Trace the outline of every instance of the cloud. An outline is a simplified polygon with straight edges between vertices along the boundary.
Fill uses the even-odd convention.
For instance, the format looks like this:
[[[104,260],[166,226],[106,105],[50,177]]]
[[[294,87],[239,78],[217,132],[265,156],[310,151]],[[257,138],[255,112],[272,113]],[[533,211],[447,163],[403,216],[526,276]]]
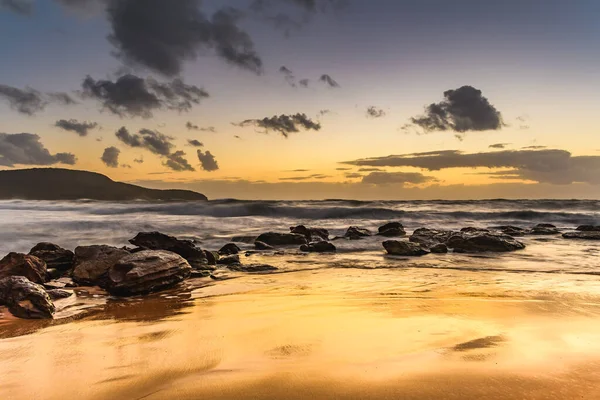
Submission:
[[[299,85],[305,88],[309,87],[310,81],[309,79],[302,79],[299,82],[298,81]]]
[[[209,20],[200,10],[201,0],[179,0],[175,1],[153,0],[109,0],[107,12],[112,31],[108,39],[117,49],[116,55],[122,60],[130,64],[142,65],[166,76],[180,75],[185,61],[192,61],[207,50],[212,50],[223,60],[232,65],[260,74],[262,70],[262,60],[256,52],[251,37],[237,25],[243,14],[234,8],[219,9]]]
[[[424,175],[420,173],[412,172],[372,172],[362,178],[362,183],[366,184],[383,185],[387,185],[391,184],[400,185],[412,184],[414,185],[438,181],[433,177]]]
[[[0,133],[0,165],[11,167],[15,165],[51,165],[60,163],[64,164],[73,165],[76,163],[77,159],[72,153],[61,153],[51,154],[40,141],[40,136],[36,134],[26,133],[10,134],[4,133]]]
[[[366,114],[368,118],[380,118],[385,116],[386,112],[382,109],[378,108],[374,106],[371,106],[367,108]]]
[[[172,141],[174,138],[163,134],[158,131],[147,129],[141,129],[138,134],[131,134],[125,127],[121,127],[115,134],[118,140],[131,147],[138,148],[144,148],[155,154],[165,156],[169,155],[174,147]]]
[[[163,165],[175,171],[195,171],[195,170],[184,157],[185,153],[182,151],[175,151],[175,152],[166,156],[166,159]]]
[[[357,173],[345,173],[345,175],[344,176],[349,179],[363,178],[363,174]]]
[[[99,125],[95,122],[80,122],[74,119],[67,120],[61,119],[56,122],[55,126],[67,131],[71,131],[77,133],[78,135],[83,137],[88,135],[89,131],[90,130],[95,128]]]
[[[56,92],[52,93],[47,94],[50,100],[53,102],[63,105],[71,105],[78,104],[78,102],[73,99],[69,94],[62,92]]]
[[[357,171],[360,172],[379,172],[383,171],[382,169],[378,168],[361,168]]]
[[[297,86],[295,80],[295,78],[292,71],[285,66],[281,66],[279,69],[279,72],[284,75],[286,81],[290,86],[295,87]]]
[[[144,163],[143,157],[141,155],[140,158],[134,159],[134,162],[140,164]]]
[[[318,112],[318,116],[323,116],[328,115],[334,113],[331,110],[327,109],[323,109]]]
[[[303,176],[289,177],[279,178],[280,181],[301,181],[314,179],[315,180],[319,180],[324,179],[332,177],[327,175],[321,174],[311,174],[313,175]]]
[[[109,147],[105,149],[103,154],[101,158],[102,162],[107,166],[113,168],[117,168],[119,165],[119,159],[120,151],[118,148],[114,147]]]
[[[348,171],[352,169],[352,168],[339,167],[335,169],[338,171]]]
[[[471,86],[464,86],[454,90],[449,90],[444,92],[445,101],[431,104],[425,108],[425,114],[420,116],[411,118],[411,124],[422,128],[425,132],[442,131],[452,131],[462,133],[469,131],[475,131],[498,130],[505,126],[502,119],[501,113],[483,96],[481,91]]]
[[[333,88],[339,88],[340,86],[331,76],[327,74],[323,74],[319,79],[319,81],[324,83],[330,87]]]
[[[506,147],[507,146],[511,144],[509,143],[496,143],[498,144],[493,144],[488,146],[489,148],[496,149],[505,149]]]
[[[203,153],[201,150],[197,150],[197,155],[199,160],[201,164],[202,169],[209,172],[218,170],[219,168],[218,164],[215,158],[210,152],[211,151],[207,151]]]
[[[319,131],[321,127],[320,123],[315,122],[306,116],[306,114],[298,113],[294,115],[282,115],[270,117],[266,117],[262,119],[254,119],[246,120],[236,125],[243,126],[253,125],[260,128],[264,128],[266,132],[275,131],[282,134],[286,138],[292,133],[299,132],[301,127],[305,130],[310,130]]]
[[[0,84],[0,98],[7,100],[11,108],[23,114],[29,115],[33,115],[38,112],[43,111],[47,103],[40,92],[30,88],[22,89]]]
[[[212,126],[206,127],[199,127],[199,126],[188,121],[186,124],[186,128],[189,130],[200,131],[206,132],[210,132],[214,133],[216,132],[216,128]]]
[[[524,147],[521,149],[528,150],[536,150],[545,149],[548,147],[546,146],[535,145],[531,146]]]
[[[195,139],[187,139],[188,145],[195,147],[203,147],[204,145],[203,143]]]
[[[101,103],[103,108],[121,117],[134,117],[151,118],[154,111],[161,109],[174,110],[180,112],[188,112],[195,104],[199,104],[202,99],[210,96],[205,90],[193,85],[187,85],[180,78],[166,83],[160,83],[150,78],[144,79],[130,74],[119,77],[116,81],[104,80],[95,80],[89,76],[85,78],[82,84],[84,96],[95,99]]]
[[[240,139],[241,141],[241,137],[237,135],[234,135],[235,140],[236,139]]]
[[[34,10],[33,3],[27,0],[0,0],[0,10],[6,10],[18,14],[26,16],[32,15]]]

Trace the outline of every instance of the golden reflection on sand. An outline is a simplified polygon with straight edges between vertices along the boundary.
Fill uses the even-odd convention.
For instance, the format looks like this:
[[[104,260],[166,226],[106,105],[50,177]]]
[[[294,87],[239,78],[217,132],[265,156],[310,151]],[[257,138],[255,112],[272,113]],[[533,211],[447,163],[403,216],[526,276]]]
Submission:
[[[0,325],[0,370],[2,399],[128,399],[363,399],[541,399],[600,398],[600,344],[599,301],[595,277],[578,280],[575,294],[568,284],[556,285],[553,277],[519,277],[522,289],[535,286],[537,290],[515,289],[514,276],[449,271],[405,270],[324,270],[241,278],[171,295],[155,295],[142,301],[108,302],[100,312],[66,323],[41,326],[22,336],[8,334],[20,324],[33,325],[41,322],[13,321]]]

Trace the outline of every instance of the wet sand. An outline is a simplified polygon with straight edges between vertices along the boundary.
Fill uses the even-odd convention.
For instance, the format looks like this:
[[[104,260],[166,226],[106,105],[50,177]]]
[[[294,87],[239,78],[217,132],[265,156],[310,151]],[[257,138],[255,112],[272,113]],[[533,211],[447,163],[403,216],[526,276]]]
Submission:
[[[600,399],[600,286],[596,276],[528,273],[401,269],[320,269],[268,275],[236,275],[236,279],[215,282],[208,279],[196,279],[168,292],[130,300],[106,299],[87,288],[77,289],[77,298],[57,301],[60,310],[54,321],[26,321],[14,319],[4,310],[0,322],[0,399],[203,399],[306,399]]]

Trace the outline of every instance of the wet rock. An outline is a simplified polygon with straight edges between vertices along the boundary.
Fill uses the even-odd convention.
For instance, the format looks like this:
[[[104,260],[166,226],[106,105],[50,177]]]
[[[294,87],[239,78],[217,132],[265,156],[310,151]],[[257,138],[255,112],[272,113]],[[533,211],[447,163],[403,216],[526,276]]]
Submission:
[[[215,253],[210,251],[204,250],[204,254],[207,261],[207,265],[209,266],[213,266],[217,264],[217,260],[219,259],[219,255]],[[202,270],[208,269],[210,269],[203,266]]]
[[[193,278],[205,278],[211,276],[211,271],[203,270],[192,270],[190,277]]]
[[[43,286],[48,290],[57,289],[70,288],[77,287],[77,285],[73,282],[71,278],[64,277],[44,283]]]
[[[325,253],[328,252],[336,252],[336,247],[332,243],[324,241],[318,241],[320,242],[315,242],[300,246],[300,251],[307,252]]]
[[[192,268],[188,262],[181,256],[173,252],[158,250],[146,250],[138,253],[128,255],[122,258],[109,269],[108,276],[107,289],[112,295],[127,296],[145,294],[165,289],[183,281],[191,275]]]
[[[122,258],[130,254],[128,251],[114,247],[105,245],[94,245],[90,246],[80,246],[75,249],[75,267],[73,271],[72,277],[75,282],[81,285],[97,285],[101,287],[105,287],[108,279],[107,275],[110,268],[118,261]]]
[[[180,240],[175,237],[158,232],[140,232],[134,238],[129,240],[130,243],[147,250],[160,250],[169,251],[177,254],[186,259],[193,269],[203,269],[202,267],[208,264],[203,250],[196,246],[192,240]]]
[[[390,240],[382,242],[382,244],[388,254],[392,255],[405,256],[422,256],[428,254],[429,252],[417,244],[405,241]]]
[[[405,236],[406,233],[402,224],[398,222],[389,222],[378,228],[378,235],[389,237],[396,237]]]
[[[588,225],[581,225],[576,228],[577,231],[589,232],[593,232],[596,231],[600,232],[600,226]]]
[[[278,270],[278,268],[267,264],[253,264],[249,265],[231,265],[227,267],[229,269],[233,271],[242,272],[254,273],[261,272],[270,272]]]
[[[257,236],[255,235],[238,235],[240,236],[235,236],[231,238],[231,242],[238,243],[244,243],[251,244],[256,241]]]
[[[367,229],[361,228],[354,226],[350,226],[345,233],[344,237],[351,240],[357,240],[362,238],[365,237],[371,236],[371,232]]]
[[[527,232],[526,229],[514,226],[506,225],[502,225],[504,226],[499,226],[491,227],[491,229],[498,230],[504,234],[515,237],[518,236],[523,236]]]
[[[535,235],[555,235],[560,234],[560,232],[557,228],[557,227],[551,224],[538,224],[529,231],[528,234]]]
[[[58,270],[53,268],[49,268],[48,270],[47,268],[47,279],[53,280],[56,279],[60,278],[63,274],[62,272]]]
[[[55,269],[62,272],[68,271],[72,269],[74,264],[74,253],[57,245],[51,243],[43,242],[39,243],[30,250],[29,254],[38,257],[46,263],[48,269]]]
[[[229,243],[225,245],[218,251],[219,256],[220,255],[230,255],[237,254],[242,250],[234,243]]]
[[[289,245],[301,245],[307,243],[306,237],[302,235],[293,233],[283,233],[267,232],[259,235],[255,243],[256,246],[256,242],[262,242],[270,246]]]
[[[67,298],[72,296],[74,292],[60,289],[50,289],[52,290],[47,290],[47,293],[51,299],[52,300],[57,300]]]
[[[258,250],[275,250],[275,248],[265,243],[260,241],[257,241],[253,244],[255,244],[255,248]]]
[[[489,230],[484,228],[470,227],[465,227],[460,230],[460,232],[467,233],[486,233],[490,232]]]
[[[456,234],[450,237],[447,242],[446,245],[454,250],[454,252],[466,253],[489,252],[505,252],[518,250],[526,248],[524,244],[516,240],[510,236],[498,233],[485,233],[463,234]]]
[[[448,248],[445,244],[439,243],[441,244],[437,244],[429,248],[429,250],[431,253],[442,254],[448,253]]]
[[[319,241],[327,241],[329,238],[329,233],[327,229],[321,228],[308,228],[303,225],[299,225],[295,227],[290,227],[291,233],[299,234],[304,236],[308,242]]]
[[[572,239],[593,240],[600,240],[600,231],[575,231],[573,232],[568,232],[563,234],[562,237],[566,239]]]
[[[226,265],[239,264],[240,262],[240,258],[238,254],[232,254],[234,255],[223,256],[225,257],[220,257],[218,261],[216,262],[220,265]]]
[[[11,313],[16,317],[30,319],[43,319],[52,318],[55,311],[55,306],[43,286],[32,282],[24,276],[12,276],[0,280],[0,305],[6,305]]]
[[[46,281],[47,271],[46,263],[42,260],[35,256],[12,252],[0,260],[0,279],[12,276],[21,276],[25,277],[30,281],[36,283],[43,283]]]
[[[457,232],[440,230],[425,228],[419,228],[413,232],[409,239],[411,242],[420,244],[422,247],[429,248],[434,246],[437,244],[445,244],[450,237]]]

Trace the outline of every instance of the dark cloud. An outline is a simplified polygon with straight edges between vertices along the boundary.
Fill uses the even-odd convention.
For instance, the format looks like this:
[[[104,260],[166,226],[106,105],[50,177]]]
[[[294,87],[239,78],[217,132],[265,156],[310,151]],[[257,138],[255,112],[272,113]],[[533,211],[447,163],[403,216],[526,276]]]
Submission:
[[[5,10],[21,15],[28,16],[33,14],[34,9],[32,1],[26,0],[0,0],[0,11]]]
[[[340,86],[331,76],[327,74],[323,74],[319,79],[319,81],[324,83],[330,87],[333,88],[339,88]]]
[[[299,132],[301,128],[305,130],[312,130],[317,131],[321,129],[320,123],[315,122],[306,116],[306,114],[298,113],[294,115],[282,115],[270,117],[266,117],[262,119],[256,119],[246,120],[237,125],[240,126],[244,126],[253,125],[260,128],[264,128],[266,132],[271,131],[275,131],[282,134],[286,138],[292,133]]]
[[[307,169],[297,169],[293,170],[289,170],[288,172],[308,172],[311,170]]]
[[[134,159],[134,162],[140,164],[144,163],[143,157],[141,155],[140,158]]]
[[[374,106],[371,106],[367,108],[366,114],[368,118],[380,118],[385,116],[386,112],[382,109],[378,108]]]
[[[119,159],[120,151],[118,148],[114,147],[109,147],[105,149],[101,158],[102,162],[107,166],[113,168],[117,168],[119,165]]]
[[[195,170],[184,157],[185,153],[182,151],[176,151],[166,156],[166,160],[163,163],[163,165],[175,171],[195,171]]]
[[[334,113],[331,110],[327,109],[323,109],[318,112],[318,116],[323,116]]]
[[[504,125],[501,114],[483,95],[481,91],[470,86],[464,86],[455,90],[449,90],[444,93],[445,100],[441,102],[431,104],[425,108],[425,114],[420,116],[411,118],[411,123],[415,126],[422,128],[425,132],[440,131],[452,131],[462,133],[470,131],[500,130]]]
[[[369,167],[371,168],[361,168],[357,171],[360,172],[378,172],[383,171],[383,170],[379,168],[375,168]]]
[[[189,130],[200,131],[207,132],[216,133],[216,128],[211,126],[207,127],[201,127],[191,122],[187,122],[186,124],[186,128]]]
[[[315,180],[319,180],[324,179],[332,177],[327,175],[321,174],[311,174],[313,175],[291,177],[279,178],[280,181],[296,181]]]
[[[22,89],[0,84],[0,98],[4,98],[9,104],[11,108],[23,114],[32,115],[38,112],[43,111],[47,103],[44,99],[42,94],[36,90],[30,88]]]
[[[282,65],[279,69],[279,72],[283,74],[287,83],[292,87],[296,87],[295,77],[292,71],[286,67]]]
[[[84,121],[85,122],[80,122],[74,119],[67,120],[61,119],[56,122],[55,126],[60,128],[64,130],[74,132],[83,137],[88,135],[89,130],[96,128],[98,124],[94,122],[90,122]]]
[[[71,105],[78,104],[78,102],[73,99],[69,94],[62,92],[55,92],[53,93],[48,93],[48,96],[51,101],[62,105]]]
[[[243,14],[232,8],[219,9],[209,20],[200,10],[201,0],[179,0],[175,1],[153,0],[109,0],[107,10],[108,18],[112,28],[109,40],[117,49],[117,56],[128,63],[139,64],[168,76],[180,75],[183,62],[194,60],[208,49],[212,50],[222,59],[231,64],[258,74],[262,72],[262,60],[256,52],[251,37],[237,25]]]
[[[104,80],[95,80],[89,76],[85,78],[82,84],[84,96],[98,100],[102,104],[103,108],[121,117],[137,117],[148,118],[152,117],[154,111],[161,109],[174,110],[180,112],[188,112],[195,104],[199,104],[202,99],[210,96],[207,92],[197,86],[185,84],[180,78],[167,83],[160,83],[152,79],[144,79],[130,74],[119,77],[116,81]]]
[[[101,8],[105,6],[106,0],[54,0],[69,9],[80,12],[84,12],[97,11]]]
[[[237,135],[234,135],[234,138],[242,140],[241,139],[241,137]]]
[[[488,146],[489,148],[496,149],[505,149],[506,147],[507,146],[511,144],[509,143],[496,143],[498,144],[493,144]]]
[[[189,130],[200,130],[199,126],[192,123],[188,121],[186,124],[186,128]]]
[[[188,145],[195,147],[203,147],[204,145],[203,143],[195,139],[187,139]]]
[[[438,181],[433,177],[424,175],[420,173],[412,172],[372,172],[362,178],[362,183],[367,184],[381,185],[396,184],[394,185],[419,184]]]
[[[531,146],[524,147],[521,149],[528,150],[536,150],[545,149],[548,147],[546,146],[535,145]]]
[[[211,151],[207,151],[203,153],[201,150],[197,150],[197,155],[199,160],[201,164],[202,169],[209,172],[218,170],[219,168],[218,164],[215,158],[210,152]]]
[[[351,168],[340,167],[335,169],[338,171],[348,171],[352,169],[353,168]]]
[[[353,179],[362,178],[363,176],[363,174],[357,173],[345,173],[345,175],[344,176],[349,179]]]
[[[302,79],[299,82],[298,81],[299,85],[305,88],[309,87],[310,81],[309,79]]]
[[[28,133],[22,133],[14,134],[0,133],[0,165],[11,167],[15,165],[51,165],[60,163],[65,164],[72,165],[76,163],[77,159],[72,153],[61,153],[51,154],[40,141],[39,135]]]
[[[174,147],[172,141],[174,138],[163,134],[157,131],[148,129],[141,129],[138,134],[131,134],[125,127],[121,127],[115,134],[118,139],[125,144],[131,147],[138,148],[144,148],[155,154],[165,156],[169,155]]]

